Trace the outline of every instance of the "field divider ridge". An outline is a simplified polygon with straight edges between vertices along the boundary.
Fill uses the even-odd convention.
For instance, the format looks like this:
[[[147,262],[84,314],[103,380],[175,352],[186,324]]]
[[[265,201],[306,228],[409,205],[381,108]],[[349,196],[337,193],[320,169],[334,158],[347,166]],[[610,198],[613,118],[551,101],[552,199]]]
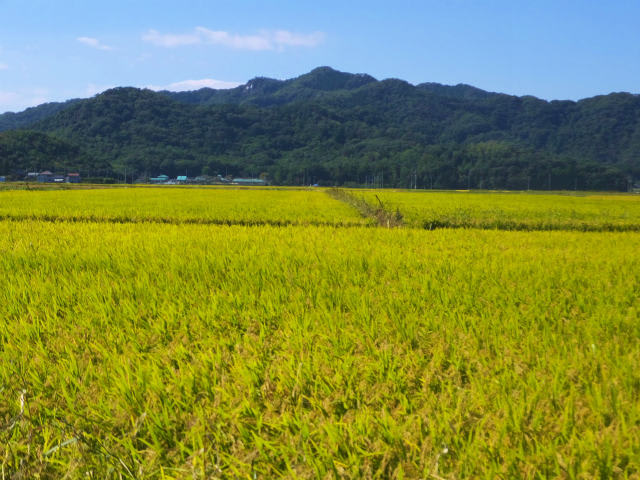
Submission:
[[[328,195],[335,199],[343,202],[355,208],[363,217],[375,220],[378,226],[389,228],[396,228],[404,226],[403,217],[399,210],[393,211],[388,210],[378,196],[375,196],[378,202],[377,206],[367,202],[364,198],[357,196],[346,190],[338,188],[333,188],[326,191]]]

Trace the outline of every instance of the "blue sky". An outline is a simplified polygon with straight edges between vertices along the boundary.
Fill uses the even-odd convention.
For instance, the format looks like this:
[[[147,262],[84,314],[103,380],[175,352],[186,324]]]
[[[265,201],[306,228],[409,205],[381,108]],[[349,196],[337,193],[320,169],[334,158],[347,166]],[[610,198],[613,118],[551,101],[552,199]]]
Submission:
[[[576,99],[617,91],[640,92],[640,1],[617,1],[421,0],[370,1],[208,0],[126,0],[97,1],[85,0],[0,0],[0,112],[17,111],[43,102],[90,96],[112,86],[130,86],[182,90],[204,86],[229,87],[259,76],[288,79],[325,64],[352,73],[368,73],[379,79],[393,77],[416,83],[429,81],[447,84],[467,83],[487,90],[519,95],[529,94],[548,99]]]

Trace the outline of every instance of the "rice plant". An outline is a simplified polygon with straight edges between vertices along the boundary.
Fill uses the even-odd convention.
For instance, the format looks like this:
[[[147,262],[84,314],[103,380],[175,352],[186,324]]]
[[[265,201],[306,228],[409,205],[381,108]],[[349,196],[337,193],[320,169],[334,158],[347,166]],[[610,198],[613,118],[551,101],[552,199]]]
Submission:
[[[139,222],[223,224],[286,225],[296,224],[325,225],[345,225],[372,224],[373,222],[359,215],[356,209],[328,196],[321,190],[281,189],[182,188],[139,187],[135,188],[120,188],[52,190],[10,190],[0,191],[0,219],[92,222]]]
[[[526,232],[462,229],[435,230],[321,226],[223,225],[7,220],[0,223],[0,472],[3,478],[513,478],[636,478],[640,473],[640,256],[639,233]],[[97,198],[86,195],[87,210],[96,209]],[[109,205],[97,215],[109,217]]]
[[[386,210],[400,213],[406,225],[424,229],[447,228],[483,228],[509,230],[567,230],[590,231],[640,231],[640,195],[601,194],[578,192],[561,192],[551,193],[529,192],[463,192],[388,190],[350,190],[351,195],[362,200],[375,207],[382,202]]]

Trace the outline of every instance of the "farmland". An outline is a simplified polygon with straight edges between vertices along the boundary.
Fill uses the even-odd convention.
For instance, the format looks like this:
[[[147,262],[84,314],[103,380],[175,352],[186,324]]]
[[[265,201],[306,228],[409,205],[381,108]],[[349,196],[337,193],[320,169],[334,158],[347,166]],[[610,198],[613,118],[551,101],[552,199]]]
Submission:
[[[605,230],[611,225],[637,226],[639,197],[614,195],[602,198],[511,194],[514,204],[495,194],[388,192],[356,193],[402,213],[403,228],[377,228],[372,220],[320,190],[146,189],[0,192],[0,410],[0,464],[3,478],[444,478],[638,478],[640,468],[640,233]],[[422,228],[434,212],[449,215],[465,208],[477,228]],[[499,230],[511,221],[527,225],[530,231]],[[534,229],[551,216],[554,228]],[[584,223],[602,231],[580,231]]]
[[[354,189],[351,193],[373,205],[383,204],[386,209],[400,212],[408,225],[426,229],[447,227],[454,228],[467,227],[512,230],[570,230],[593,231],[640,231],[640,196],[591,193],[558,194],[518,192],[491,193],[457,192],[421,192],[402,190],[368,190],[360,191]]]
[[[142,188],[47,190],[14,190],[0,191],[0,217],[11,219],[129,222],[193,223],[218,224],[314,224],[319,225],[362,224],[368,222],[346,205],[330,199],[321,191],[293,189],[270,189],[182,188]]]

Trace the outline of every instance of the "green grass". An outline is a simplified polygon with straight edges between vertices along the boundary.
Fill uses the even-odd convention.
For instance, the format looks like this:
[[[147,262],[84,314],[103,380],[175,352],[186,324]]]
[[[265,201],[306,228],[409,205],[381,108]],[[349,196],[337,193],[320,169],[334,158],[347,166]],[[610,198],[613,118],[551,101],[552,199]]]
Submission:
[[[639,233],[525,232],[361,228],[187,225],[2,221],[0,227],[0,462],[4,478],[211,478],[636,478],[640,473],[640,256]],[[96,206],[94,197],[86,196],[89,211]]]

